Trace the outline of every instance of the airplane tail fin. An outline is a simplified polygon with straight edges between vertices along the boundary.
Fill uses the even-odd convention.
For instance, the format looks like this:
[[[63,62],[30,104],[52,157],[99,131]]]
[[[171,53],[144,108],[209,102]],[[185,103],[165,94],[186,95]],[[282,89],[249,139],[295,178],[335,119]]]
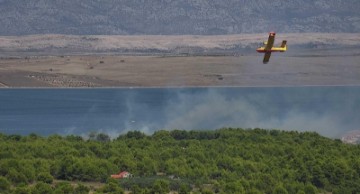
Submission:
[[[287,43],[287,41],[285,40],[283,40],[281,46],[281,48],[285,48]]]

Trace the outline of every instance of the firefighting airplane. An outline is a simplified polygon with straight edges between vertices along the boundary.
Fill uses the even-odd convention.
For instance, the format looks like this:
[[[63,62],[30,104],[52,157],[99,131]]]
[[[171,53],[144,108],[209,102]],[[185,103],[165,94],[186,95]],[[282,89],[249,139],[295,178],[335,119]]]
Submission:
[[[263,43],[265,45],[255,50],[260,53],[265,53],[263,61],[264,64],[268,63],[272,52],[285,52],[287,49],[287,44],[286,46],[287,41],[285,40],[283,40],[281,46],[279,47],[273,47],[276,33],[274,32],[270,32],[269,35],[268,41]]]

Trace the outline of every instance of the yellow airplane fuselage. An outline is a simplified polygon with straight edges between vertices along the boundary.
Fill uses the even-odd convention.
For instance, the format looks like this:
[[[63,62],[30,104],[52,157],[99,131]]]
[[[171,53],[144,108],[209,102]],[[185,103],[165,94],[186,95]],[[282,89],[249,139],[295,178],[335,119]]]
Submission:
[[[260,53],[265,53],[263,60],[263,63],[265,63],[269,62],[270,57],[272,52],[285,52],[287,49],[287,45],[286,47],[287,41],[285,40],[283,40],[280,46],[281,47],[274,47],[273,44],[274,46],[275,37],[276,33],[274,32],[270,32],[269,35],[268,41],[265,41],[263,46],[255,50]]]
[[[261,47],[255,50],[260,53],[273,52],[285,52],[287,50],[287,46],[284,47],[273,47],[269,50],[265,50],[267,49],[265,47]]]

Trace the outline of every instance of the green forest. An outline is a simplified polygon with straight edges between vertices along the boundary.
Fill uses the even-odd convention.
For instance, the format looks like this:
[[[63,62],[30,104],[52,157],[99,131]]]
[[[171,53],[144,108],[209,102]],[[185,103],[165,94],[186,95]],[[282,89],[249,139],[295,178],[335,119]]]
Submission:
[[[45,137],[34,134],[30,134],[26,136],[0,134],[0,193],[28,194],[57,193],[142,193],[146,194],[175,192],[176,193],[245,193],[249,194],[266,193],[270,194],[331,193],[335,194],[360,193],[360,146],[345,144],[338,139],[330,139],[313,132],[282,131],[278,130],[222,128],[224,129],[203,131],[163,130],[157,131],[149,136],[139,131],[130,131],[115,138],[110,138],[108,134],[91,132],[87,137],[72,135],[65,136],[53,135]],[[132,174],[131,178],[119,179],[110,178],[110,174],[116,174],[122,171],[126,171]],[[87,183],[99,184],[99,186],[93,186]]]

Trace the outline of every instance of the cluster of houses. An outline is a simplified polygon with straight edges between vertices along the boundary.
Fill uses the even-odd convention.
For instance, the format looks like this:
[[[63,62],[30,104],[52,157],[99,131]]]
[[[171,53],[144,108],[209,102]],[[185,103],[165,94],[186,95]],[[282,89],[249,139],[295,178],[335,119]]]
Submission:
[[[351,144],[360,144],[360,130],[356,130],[348,132],[344,135],[343,135],[341,139],[342,141],[343,142]]]

